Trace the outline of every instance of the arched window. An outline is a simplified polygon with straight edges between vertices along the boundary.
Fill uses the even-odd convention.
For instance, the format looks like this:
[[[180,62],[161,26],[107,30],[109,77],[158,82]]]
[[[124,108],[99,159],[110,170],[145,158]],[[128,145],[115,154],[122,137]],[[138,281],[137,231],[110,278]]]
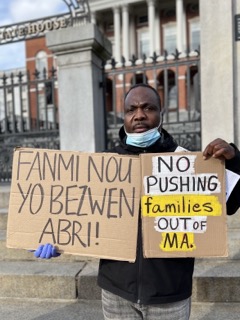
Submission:
[[[39,51],[36,56],[35,61],[36,61],[35,64],[37,71],[38,69],[39,74],[39,78],[42,79],[44,78],[44,73],[45,71],[47,76],[48,67],[47,54],[45,51]]]

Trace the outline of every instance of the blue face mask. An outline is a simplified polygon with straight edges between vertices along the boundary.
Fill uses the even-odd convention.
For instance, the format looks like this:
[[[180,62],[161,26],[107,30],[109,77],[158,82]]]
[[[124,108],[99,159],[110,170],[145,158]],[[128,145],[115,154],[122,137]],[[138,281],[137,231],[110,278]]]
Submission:
[[[160,126],[156,127],[147,131],[140,133],[128,133],[125,129],[126,136],[127,134],[126,144],[138,147],[145,148],[150,146],[156,142],[160,137],[161,136],[159,130],[158,132],[159,127]]]

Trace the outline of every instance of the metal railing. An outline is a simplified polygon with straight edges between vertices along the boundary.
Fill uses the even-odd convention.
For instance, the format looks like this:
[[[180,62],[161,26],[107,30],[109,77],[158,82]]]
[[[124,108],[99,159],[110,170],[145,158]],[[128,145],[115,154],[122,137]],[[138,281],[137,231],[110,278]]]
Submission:
[[[151,58],[144,57],[140,60],[133,56],[129,62],[123,59],[119,64],[113,59],[104,66],[104,98],[106,107],[107,139],[107,149],[118,143],[118,132],[123,123],[123,108],[124,96],[132,85],[141,82],[150,84],[159,92],[165,112],[163,127],[169,131],[181,146],[193,151],[201,150],[201,115],[200,92],[200,58],[197,51],[192,55],[188,54],[184,56],[177,51],[172,55],[157,56],[155,53]],[[36,70],[34,75],[20,71],[16,73],[4,74],[0,75],[0,182],[9,181],[11,177],[13,149],[18,146],[38,148],[59,149],[60,145],[59,136],[57,81],[56,70],[52,69],[48,77],[46,70],[40,72]]]
[[[20,71],[8,74],[5,73],[0,76],[0,166],[0,182],[9,181],[11,178],[13,151],[16,146],[39,148],[59,149],[59,138],[57,86],[56,70],[53,68],[48,75],[45,69],[41,72],[36,70],[33,75]]]

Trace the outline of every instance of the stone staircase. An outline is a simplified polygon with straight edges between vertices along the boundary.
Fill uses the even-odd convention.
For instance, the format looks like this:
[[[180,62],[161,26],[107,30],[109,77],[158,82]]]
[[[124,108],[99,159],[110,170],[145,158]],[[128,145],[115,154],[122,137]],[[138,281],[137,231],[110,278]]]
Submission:
[[[46,261],[34,258],[33,254],[24,250],[6,249],[6,232],[9,195],[10,185],[0,185],[0,319],[4,320],[15,319],[82,319],[87,320],[102,319],[100,296],[100,290],[97,286],[96,281],[98,265],[98,260],[89,258],[66,255]],[[196,259],[192,300],[192,311],[191,320],[223,320],[240,319],[240,213],[238,212],[233,216],[228,217],[229,247],[229,257],[220,259]],[[20,301],[22,306],[26,304],[26,308],[19,308]],[[31,311],[27,312],[29,304],[31,304]],[[64,313],[65,307],[68,312],[68,316]],[[58,311],[60,305],[62,309],[62,313]]]

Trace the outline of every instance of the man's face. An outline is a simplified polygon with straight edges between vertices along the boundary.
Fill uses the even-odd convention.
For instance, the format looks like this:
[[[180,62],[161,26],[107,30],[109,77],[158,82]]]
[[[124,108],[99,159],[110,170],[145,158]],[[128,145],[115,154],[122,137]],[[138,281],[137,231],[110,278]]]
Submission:
[[[125,102],[124,111],[125,113],[124,118],[124,122],[125,130],[129,133],[140,133],[148,130],[158,126],[159,125],[161,116],[159,102],[156,95],[152,89],[145,87],[136,87],[130,91],[126,98]]]

